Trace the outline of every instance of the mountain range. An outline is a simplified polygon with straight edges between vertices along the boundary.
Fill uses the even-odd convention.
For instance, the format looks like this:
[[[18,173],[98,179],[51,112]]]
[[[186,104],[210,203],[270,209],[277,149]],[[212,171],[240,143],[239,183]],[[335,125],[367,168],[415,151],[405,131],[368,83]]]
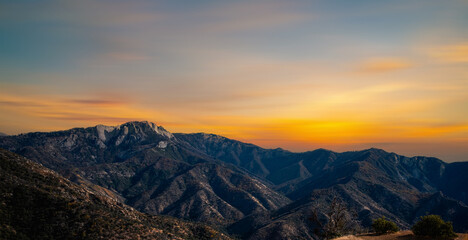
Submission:
[[[186,222],[170,217],[146,215],[120,202],[108,197],[104,188],[90,184],[78,185],[64,178],[55,172],[29,160],[6,150],[0,149],[0,239],[191,239],[195,240],[204,239],[230,239],[227,235],[203,224]]]
[[[432,157],[407,157],[377,149],[339,153],[323,149],[308,152],[296,153],[280,149],[266,149],[213,134],[197,133],[193,134],[171,133],[151,122],[129,122],[115,127],[100,125],[88,128],[78,128],[55,132],[40,132],[0,137],[0,147],[23,156],[56,172],[78,186],[96,191],[107,198],[151,215],[167,215],[182,219],[207,223],[242,239],[315,239],[314,223],[309,220],[312,211],[317,211],[323,215],[332,201],[339,199],[346,207],[360,227],[369,227],[373,219],[383,216],[395,222],[402,228],[408,228],[422,215],[433,213],[453,222],[455,230],[461,232],[468,231],[468,175],[468,162],[447,163]]]

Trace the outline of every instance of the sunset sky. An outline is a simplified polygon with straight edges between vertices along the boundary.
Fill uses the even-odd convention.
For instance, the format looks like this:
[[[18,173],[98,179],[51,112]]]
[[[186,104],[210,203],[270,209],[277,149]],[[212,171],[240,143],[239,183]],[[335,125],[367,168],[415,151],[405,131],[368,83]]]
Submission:
[[[16,1],[0,0],[0,132],[15,134],[33,131],[48,131],[101,124],[114,125],[133,120],[148,120],[163,126],[171,132],[209,132],[271,148],[280,147],[294,152],[325,148],[337,151],[358,150],[374,147],[410,156],[418,155],[435,156],[447,161],[468,161],[468,0],[404,0],[382,1],[371,0],[275,1],[252,0],[248,1],[137,1],[96,0]]]

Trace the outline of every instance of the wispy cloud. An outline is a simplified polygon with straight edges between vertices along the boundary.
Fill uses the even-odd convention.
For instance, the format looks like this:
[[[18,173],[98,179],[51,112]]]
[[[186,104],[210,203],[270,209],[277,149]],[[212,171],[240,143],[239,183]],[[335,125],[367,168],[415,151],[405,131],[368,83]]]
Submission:
[[[462,43],[451,45],[441,46],[429,48],[428,51],[428,55],[439,61],[451,63],[467,63],[468,61],[468,42],[464,42],[466,43]]]
[[[17,107],[42,107],[45,105],[36,102],[28,101],[9,100],[1,100],[0,103],[0,105],[6,106]]]
[[[59,22],[63,24],[69,24],[76,27],[90,27],[94,26],[107,27],[115,27],[130,26],[136,24],[142,24],[153,23],[158,20],[160,20],[167,15],[162,12],[158,12],[152,11],[151,4],[141,1],[123,2],[125,1],[115,1],[110,4],[109,2],[88,0],[75,1],[71,0],[47,0],[39,2],[29,3],[16,1],[14,2],[2,3],[3,10],[0,15],[0,19],[21,22],[34,21],[38,23],[45,22]]]
[[[93,106],[114,106],[123,105],[125,104],[121,101],[112,100],[100,99],[70,99],[72,100],[67,100],[65,101],[74,104],[86,105]]]
[[[93,98],[85,99],[70,99],[59,97],[33,96],[29,97],[22,97],[7,95],[0,96],[0,107],[3,111],[17,114],[26,115],[32,119],[50,119],[74,122],[102,123],[114,124],[132,120],[141,120],[152,119],[162,115],[153,110],[143,109],[121,100],[114,100]]]
[[[362,62],[358,68],[359,73],[360,72],[367,73],[384,73],[396,71],[409,68],[413,66],[413,65],[414,64],[407,60],[398,58],[375,58],[377,59],[372,59]]]
[[[466,139],[464,124],[468,118],[467,106],[468,72],[464,66],[468,58],[466,38],[468,32],[463,19],[467,10],[457,2],[430,1],[422,3],[415,1],[399,4],[368,1],[353,3],[346,1],[288,1],[272,0],[179,2],[175,1],[145,1],[45,0],[36,1],[4,1],[0,15],[0,27],[5,33],[0,49],[0,107],[2,128],[18,132],[41,129],[53,130],[101,123],[116,124],[129,120],[145,120],[157,121],[174,131],[199,131],[212,132],[248,141],[256,139],[271,146],[310,149],[321,144],[360,145],[385,142]]]
[[[286,3],[278,1],[251,1],[247,2],[231,2],[228,4],[212,8],[209,8],[205,11],[200,12],[197,16],[209,20],[201,25],[201,29],[206,31],[225,32],[253,30],[258,30],[282,27],[291,24],[301,22],[315,18],[316,16],[308,13],[297,11],[297,3],[291,2]]]
[[[68,113],[64,112],[60,113],[44,113],[36,112],[39,117],[49,119],[55,120],[59,120],[79,122],[100,122],[110,124],[117,124],[130,121],[141,120],[146,120],[145,118],[129,117],[119,117],[105,116],[96,114],[76,113]]]
[[[149,56],[141,54],[134,52],[110,52],[105,54],[104,58],[109,58],[110,60],[125,61],[140,61],[149,60],[150,58]]]

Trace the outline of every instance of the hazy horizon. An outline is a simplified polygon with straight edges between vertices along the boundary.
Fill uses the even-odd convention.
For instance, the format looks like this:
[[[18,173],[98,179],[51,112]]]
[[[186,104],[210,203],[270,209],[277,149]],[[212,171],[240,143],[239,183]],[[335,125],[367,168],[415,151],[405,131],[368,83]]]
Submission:
[[[440,159],[446,162],[459,162],[468,161],[465,159],[457,159],[457,156],[449,155],[444,155],[443,153],[439,153],[435,152],[434,155],[428,155],[424,148],[423,150],[419,149],[413,145],[406,146],[406,149],[401,146],[395,148],[392,143],[372,143],[356,145],[349,145],[343,148],[338,146],[328,145],[330,146],[310,145],[308,149],[307,146],[303,146],[292,143],[289,147],[264,144],[265,143],[256,143],[258,139],[249,139],[235,138],[217,134],[217,135],[244,142],[245,143],[250,143],[266,149],[273,149],[280,148],[288,151],[295,152],[300,152],[313,151],[319,149],[324,149],[333,151],[337,152],[356,151],[367,150],[365,149],[376,148],[381,149],[388,152],[393,152],[399,155],[403,155],[409,157],[423,156],[428,157],[435,157]],[[211,132],[174,132],[167,128],[163,126],[167,130],[172,133],[182,133],[186,134],[195,133],[216,134]],[[10,135],[26,134],[33,132],[49,132],[47,131],[33,131],[29,132],[21,132]],[[83,128],[94,127],[98,125],[93,125],[91,126],[76,126],[71,128]],[[70,128],[66,129],[49,129],[49,131],[60,131],[72,129]],[[122,122],[121,124],[113,125],[106,125],[109,126],[117,126],[128,122]],[[143,122],[147,120],[133,120],[136,121]],[[160,126],[156,122],[150,121],[146,122],[152,122]],[[5,132],[0,131],[1,134]],[[420,154],[418,154],[418,150],[419,150]],[[409,144],[401,143],[407,145]],[[391,150],[396,149],[398,150]]]

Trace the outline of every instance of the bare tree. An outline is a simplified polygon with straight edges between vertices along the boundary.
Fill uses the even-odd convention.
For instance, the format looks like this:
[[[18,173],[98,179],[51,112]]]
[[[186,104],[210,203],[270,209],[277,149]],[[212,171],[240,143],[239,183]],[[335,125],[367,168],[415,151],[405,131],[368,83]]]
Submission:
[[[330,239],[338,237],[343,235],[347,233],[354,232],[354,228],[358,225],[354,214],[346,208],[346,206],[336,197],[334,197],[327,210],[320,215],[317,208],[314,208],[310,217],[309,220],[316,224],[316,228],[314,229],[314,233],[319,237],[323,239]]]

